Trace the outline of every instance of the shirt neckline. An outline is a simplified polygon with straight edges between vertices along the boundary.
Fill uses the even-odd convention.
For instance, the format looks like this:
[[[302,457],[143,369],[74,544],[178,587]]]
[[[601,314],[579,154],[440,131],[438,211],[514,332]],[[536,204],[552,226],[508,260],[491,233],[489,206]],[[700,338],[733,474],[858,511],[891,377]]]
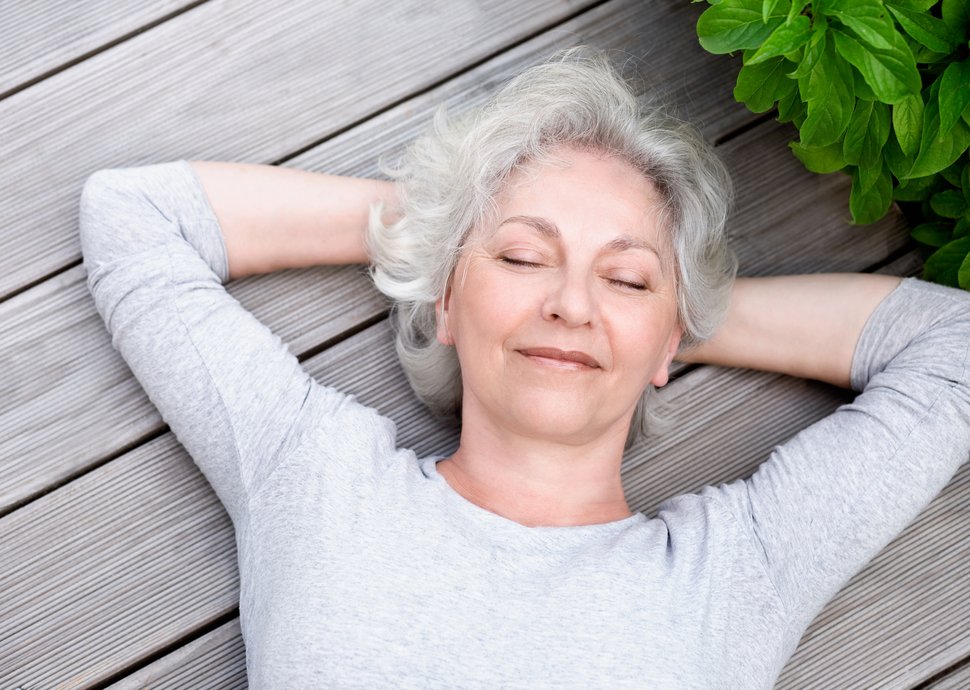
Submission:
[[[525,541],[552,539],[556,541],[580,541],[608,537],[648,521],[642,512],[635,512],[630,516],[615,521],[585,525],[565,526],[527,526],[488,510],[470,501],[456,491],[438,471],[436,465],[446,456],[430,456],[420,461],[421,470],[425,477],[437,485],[451,511],[469,523],[477,524],[487,529],[489,533]]]

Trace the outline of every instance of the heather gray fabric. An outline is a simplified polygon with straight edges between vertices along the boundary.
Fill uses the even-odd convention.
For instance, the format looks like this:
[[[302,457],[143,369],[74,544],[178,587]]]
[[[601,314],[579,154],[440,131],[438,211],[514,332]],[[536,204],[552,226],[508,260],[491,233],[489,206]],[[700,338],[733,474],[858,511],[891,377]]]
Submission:
[[[396,447],[394,424],[354,399],[310,380],[283,344],[222,289],[228,267],[221,232],[200,184],[186,161],[97,173],[86,184],[81,203],[81,237],[91,292],[118,348],[170,426],[206,475],[231,515],[236,531],[241,582],[240,608],[250,682],[254,688],[376,687],[770,688],[806,626],[832,596],[927,505],[968,458],[970,423],[969,363],[970,295],[909,279],[880,305],[864,330],[851,371],[858,398],[775,450],[752,478],[669,499],[653,520],[639,514],[610,524],[528,528],[477,507],[452,490],[436,471],[436,461]]]

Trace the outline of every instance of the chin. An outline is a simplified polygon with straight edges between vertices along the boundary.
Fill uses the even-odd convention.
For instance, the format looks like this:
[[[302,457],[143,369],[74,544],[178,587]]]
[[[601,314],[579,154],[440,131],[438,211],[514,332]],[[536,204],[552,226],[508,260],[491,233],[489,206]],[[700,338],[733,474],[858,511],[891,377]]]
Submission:
[[[597,418],[595,411],[582,404],[566,404],[561,395],[559,400],[536,400],[524,401],[517,411],[514,421],[522,434],[534,437],[560,441],[569,444],[579,444],[593,441],[608,433],[610,425]]]

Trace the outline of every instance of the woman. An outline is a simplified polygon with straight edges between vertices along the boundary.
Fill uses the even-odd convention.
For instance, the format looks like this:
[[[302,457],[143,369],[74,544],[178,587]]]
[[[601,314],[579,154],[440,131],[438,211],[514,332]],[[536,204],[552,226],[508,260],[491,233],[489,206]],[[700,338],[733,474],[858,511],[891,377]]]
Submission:
[[[842,585],[912,520],[953,475],[970,450],[970,298],[955,290],[887,276],[811,276],[736,280],[723,235],[727,193],[723,170],[695,135],[641,111],[625,86],[602,61],[568,53],[519,76],[481,112],[457,124],[444,122],[412,148],[395,184],[255,166],[192,162],[95,173],[85,186],[81,211],[82,244],[92,293],[117,346],[162,414],[218,492],[235,525],[241,581],[240,610],[250,682],[255,687],[770,687],[813,617]],[[624,444],[643,413],[642,397],[665,382],[673,358],[784,372],[865,390],[856,400],[776,449],[753,477],[665,501],[655,519],[629,511],[619,478]],[[282,343],[223,291],[229,279],[286,267],[374,261],[377,285],[398,301],[399,354],[417,393],[436,410],[461,412],[459,449],[449,458],[420,458],[396,445],[393,424],[349,397],[310,380]]]

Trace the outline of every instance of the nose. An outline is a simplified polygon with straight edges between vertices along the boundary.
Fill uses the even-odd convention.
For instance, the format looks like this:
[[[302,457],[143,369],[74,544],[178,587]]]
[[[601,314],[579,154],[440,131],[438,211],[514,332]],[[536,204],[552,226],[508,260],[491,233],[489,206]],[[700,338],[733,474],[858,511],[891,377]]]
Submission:
[[[593,287],[589,280],[578,272],[570,273],[562,272],[550,286],[543,304],[542,315],[545,320],[561,320],[565,326],[575,327],[590,324],[595,320],[596,308],[596,303],[592,293]]]

